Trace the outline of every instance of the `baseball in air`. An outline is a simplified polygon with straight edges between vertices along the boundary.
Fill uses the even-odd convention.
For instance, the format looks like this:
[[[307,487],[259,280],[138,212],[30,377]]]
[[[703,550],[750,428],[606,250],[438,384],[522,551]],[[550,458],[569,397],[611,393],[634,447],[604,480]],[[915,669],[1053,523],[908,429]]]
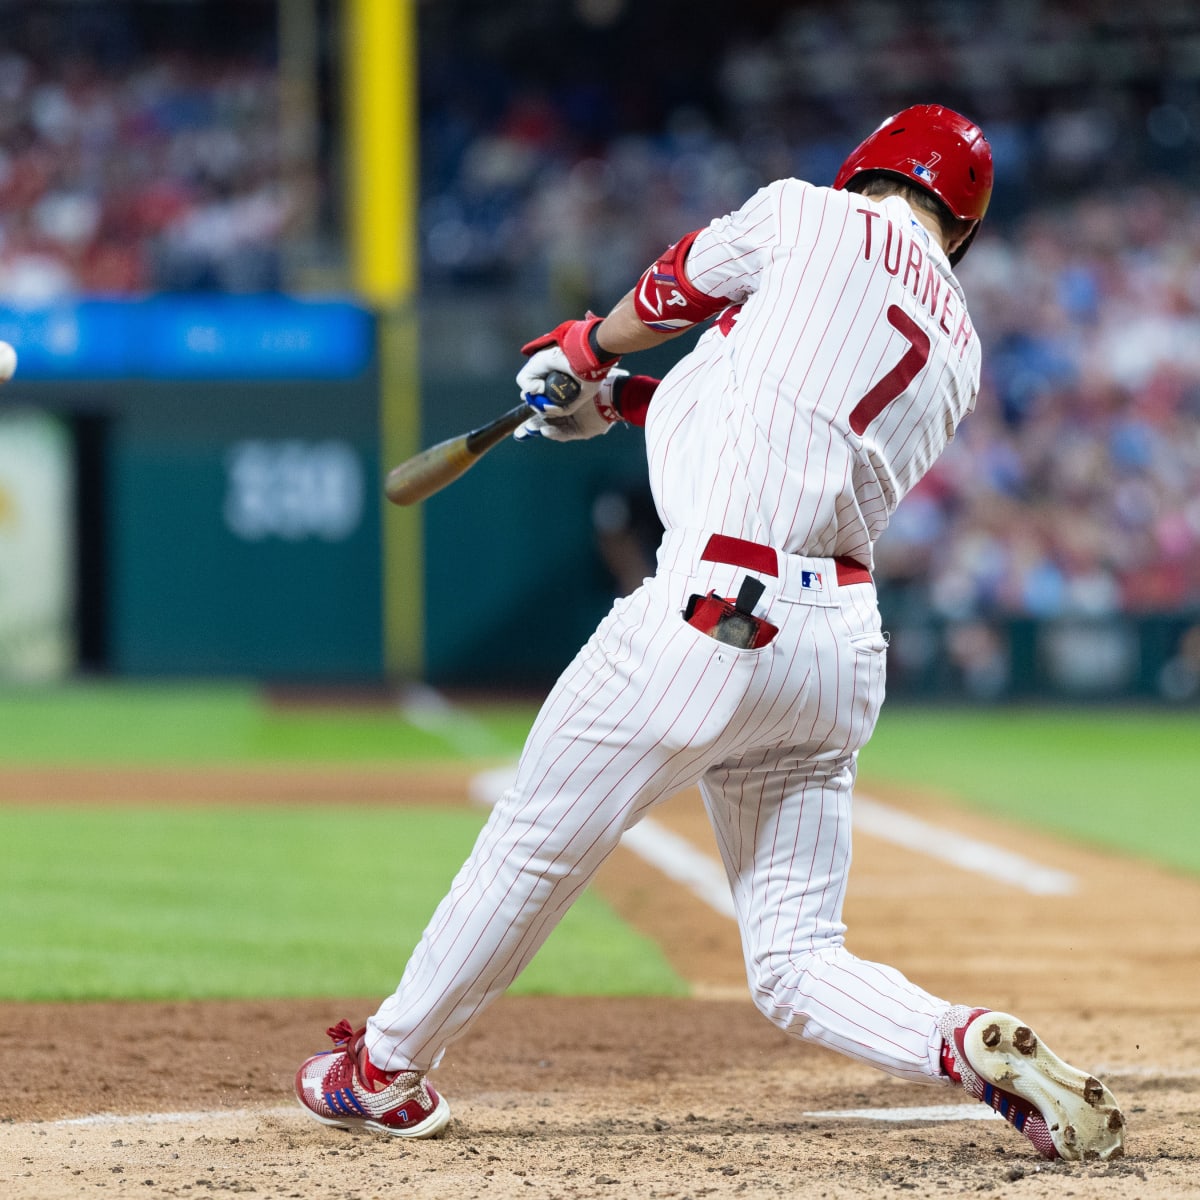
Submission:
[[[0,383],[7,382],[14,375],[17,365],[17,354],[12,345],[0,340]]]

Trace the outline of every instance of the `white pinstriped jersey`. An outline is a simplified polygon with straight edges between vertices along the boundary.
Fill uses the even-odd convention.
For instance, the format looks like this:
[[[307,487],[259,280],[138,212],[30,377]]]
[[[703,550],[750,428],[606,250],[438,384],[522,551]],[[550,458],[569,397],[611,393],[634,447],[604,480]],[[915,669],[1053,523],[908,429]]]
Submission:
[[[645,432],[651,484],[665,526],[714,530],[801,554],[850,557],[870,567],[873,546],[900,500],[931,466],[975,402],[980,378],[980,345],[948,261],[899,196],[877,201],[787,178],[763,188],[738,211],[715,221],[697,236],[686,263],[688,278],[699,291],[742,305],[721,315],[690,353],[665,376],[650,406]]]

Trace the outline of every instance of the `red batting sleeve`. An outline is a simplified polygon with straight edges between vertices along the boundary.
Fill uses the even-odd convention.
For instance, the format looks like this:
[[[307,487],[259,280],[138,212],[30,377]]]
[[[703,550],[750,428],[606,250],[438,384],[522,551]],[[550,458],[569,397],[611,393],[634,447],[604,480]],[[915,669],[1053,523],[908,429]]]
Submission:
[[[620,381],[614,405],[622,418],[631,425],[645,426],[648,407],[660,380],[646,375],[632,375]]]
[[[697,290],[688,280],[685,269],[687,255],[700,229],[686,235],[667,249],[661,257],[644,272],[634,290],[634,305],[638,318],[649,328],[666,332],[686,329],[711,316],[728,305],[728,298],[709,296]]]

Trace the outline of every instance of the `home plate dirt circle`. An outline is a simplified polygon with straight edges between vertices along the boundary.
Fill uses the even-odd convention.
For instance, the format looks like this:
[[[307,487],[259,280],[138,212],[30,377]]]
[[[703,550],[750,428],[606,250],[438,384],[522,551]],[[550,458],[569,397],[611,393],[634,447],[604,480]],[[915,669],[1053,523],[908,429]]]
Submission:
[[[1043,1163],[1020,1135],[954,1090],[905,1084],[781,1034],[758,1015],[748,999],[734,923],[627,848],[614,855],[595,884],[619,913],[662,945],[673,966],[696,987],[689,1000],[503,997],[449,1053],[434,1078],[451,1103],[455,1118],[443,1138],[415,1143],[349,1134],[310,1122],[291,1098],[291,1075],[340,1017],[361,1020],[381,998],[235,1002],[0,1004],[0,1149],[5,1197],[36,1200],[97,1196],[444,1197],[739,1197],[953,1196],[993,1192],[1024,1197],[1130,1198],[1195,1196],[1200,1172],[1200,1026],[1194,974],[1200,957],[1200,882],[961,811],[935,795],[889,789],[864,778],[862,791],[909,816],[1069,875],[1078,883],[1070,894],[1034,895],[859,829],[846,914],[851,950],[895,965],[938,995],[1021,1013],[1061,1055],[1105,1078],[1129,1117],[1127,1155],[1112,1164]],[[469,780],[460,773],[212,771],[193,772],[47,772],[0,775],[0,801],[115,803],[128,796],[174,795],[181,804],[238,798],[247,804],[311,800],[469,804]],[[654,819],[705,854],[714,852],[697,796],[684,794],[656,811]]]

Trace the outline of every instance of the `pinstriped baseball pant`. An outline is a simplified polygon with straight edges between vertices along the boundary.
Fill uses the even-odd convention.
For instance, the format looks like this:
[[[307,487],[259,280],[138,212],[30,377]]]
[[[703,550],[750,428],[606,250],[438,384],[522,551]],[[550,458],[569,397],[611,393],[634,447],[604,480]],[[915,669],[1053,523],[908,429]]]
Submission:
[[[780,627],[773,642],[756,650],[733,649],[684,624],[681,613],[691,593],[735,595],[746,570],[699,561],[696,537],[685,531],[666,535],[656,575],[615,606],[552,689],[526,741],[514,785],[503,795],[412,955],[397,989],[367,1022],[370,1058],[383,1069],[436,1067],[446,1048],[516,978],[631,825],[672,793],[699,784],[732,889],[753,1000],[778,1027],[907,1079],[940,1081],[938,1017],[948,1006],[885,965],[862,961],[846,951],[841,916],[851,852],[850,814],[856,755],[873,730],[884,688],[884,647],[873,585],[836,586],[832,561],[786,556],[755,611]]]

